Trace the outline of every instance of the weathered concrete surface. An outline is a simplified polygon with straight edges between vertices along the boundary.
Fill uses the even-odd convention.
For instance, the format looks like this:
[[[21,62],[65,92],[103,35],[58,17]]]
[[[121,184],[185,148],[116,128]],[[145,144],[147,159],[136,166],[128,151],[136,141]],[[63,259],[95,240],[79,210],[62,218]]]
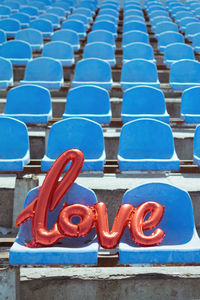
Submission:
[[[144,300],[148,299],[157,300],[174,299],[178,300],[191,299],[200,299],[200,268],[196,266],[190,267],[125,267],[103,268],[52,268],[21,268],[20,300],[33,300],[37,299],[50,300],[57,300],[61,299],[74,300],[108,300],[128,300],[139,299]]]
[[[14,192],[14,196],[13,215],[13,220],[12,224],[13,228],[16,228],[16,219],[19,213],[23,210],[24,204],[25,199],[28,192],[33,188],[37,186],[38,186],[39,181],[37,177],[33,175],[27,175],[20,179],[16,178],[16,183]]]
[[[5,266],[0,266],[0,299],[3,300],[20,300],[19,293],[19,287],[20,275],[19,268],[15,267]]]

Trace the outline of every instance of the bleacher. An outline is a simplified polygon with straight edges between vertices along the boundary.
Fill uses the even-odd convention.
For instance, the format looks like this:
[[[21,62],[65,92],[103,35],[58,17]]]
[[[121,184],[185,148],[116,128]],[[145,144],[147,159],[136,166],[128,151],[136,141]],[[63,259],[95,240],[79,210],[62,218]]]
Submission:
[[[177,299],[200,299],[200,238],[200,142],[200,0],[181,1],[177,0],[146,0],[142,2],[134,0],[105,0],[98,3],[97,0],[41,0],[37,1],[21,0],[7,0],[0,3],[0,205],[0,249],[2,290],[0,299]],[[118,245],[111,249],[100,247],[94,229],[85,237],[65,239],[65,248],[60,241],[56,247],[26,250],[25,244],[33,238],[30,221],[22,225],[19,234],[16,225],[16,220],[23,207],[35,199],[48,171],[60,154],[73,147],[83,151],[85,159],[81,172],[72,187],[59,204],[59,209],[67,202],[71,204],[78,203],[91,206],[103,201],[107,206],[108,224],[111,230],[118,208],[124,204],[138,206],[145,201],[156,201],[165,207],[166,215],[159,225],[165,233],[163,244],[150,247],[142,247],[133,242],[127,225]],[[53,226],[58,215],[58,209],[52,214],[48,226]],[[68,164],[64,170],[68,172]]]

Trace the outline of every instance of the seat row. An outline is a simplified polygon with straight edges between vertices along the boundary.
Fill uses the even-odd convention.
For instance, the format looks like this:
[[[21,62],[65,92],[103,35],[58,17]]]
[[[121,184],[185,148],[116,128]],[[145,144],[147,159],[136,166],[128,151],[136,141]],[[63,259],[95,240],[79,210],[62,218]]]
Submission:
[[[139,119],[126,123],[122,128],[119,141],[119,147],[118,158],[120,171],[146,170],[163,171],[171,171],[169,170],[179,171],[180,166],[180,162],[175,151],[173,137],[170,125],[154,119],[146,118],[144,119]],[[58,156],[67,149],[77,148],[83,151],[85,158],[85,162],[82,171],[103,171],[104,164],[106,158],[105,153],[103,132],[101,126],[97,123],[88,119],[75,117],[73,118],[68,118],[53,124],[49,133],[48,144],[46,153],[41,162],[41,171],[48,171]],[[22,171],[25,165],[29,163],[30,159],[27,127],[24,122],[8,117],[1,116],[0,121],[1,144],[0,151],[1,155],[0,166],[1,171]],[[195,163],[200,164],[200,126],[197,126],[194,139],[194,159]]]

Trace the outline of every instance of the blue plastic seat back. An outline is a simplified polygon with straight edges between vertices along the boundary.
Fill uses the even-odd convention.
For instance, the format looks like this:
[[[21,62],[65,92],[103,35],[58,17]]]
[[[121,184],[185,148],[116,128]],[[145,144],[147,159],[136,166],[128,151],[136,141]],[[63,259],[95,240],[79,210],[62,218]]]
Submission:
[[[180,11],[176,13],[175,18],[177,22],[180,22],[180,20],[186,17],[193,17],[193,16],[192,12],[188,11]]]
[[[30,44],[31,45],[38,44],[42,45],[43,43],[43,39],[42,34],[39,30],[33,29],[24,29],[17,32],[16,37],[15,39],[18,40],[24,41]]]
[[[142,11],[135,9],[131,9],[129,10],[124,12],[124,17],[133,16],[142,16],[143,18],[143,14]]]
[[[119,17],[118,12],[118,11],[111,9],[103,9],[101,8],[98,15],[100,16],[101,15],[109,15],[113,16],[118,19],[118,15]]]
[[[181,106],[181,113],[184,114],[190,114],[195,115],[200,114],[200,101],[199,103],[200,95],[200,87],[196,86],[198,87],[193,87],[185,90],[182,95]]]
[[[10,40],[12,41],[8,41],[2,44],[0,48],[0,56],[5,58],[12,59],[10,58],[17,59],[31,59],[32,57],[32,51],[30,46],[27,42],[15,40]]]
[[[192,35],[198,34],[200,31],[200,22],[194,22],[187,24],[185,30],[185,34],[188,38],[189,37]]]
[[[119,155],[124,158],[129,159],[169,159],[173,156],[174,152],[174,142],[173,138],[172,131],[169,125],[160,121],[155,120],[151,119],[139,119],[127,123],[123,126],[121,131],[119,143]]]
[[[5,1],[4,4],[5,5],[9,7],[13,10],[19,10],[20,6],[18,2],[16,1]]]
[[[162,22],[158,23],[155,27],[155,30],[156,34],[159,34],[163,32],[170,31],[178,32],[178,28],[176,24],[172,22]]]
[[[46,155],[52,159],[56,159],[61,153],[68,149],[75,148],[82,150],[84,154],[85,159],[91,159],[100,158],[104,150],[104,141],[103,132],[101,126],[97,123],[93,121],[87,119],[81,118],[70,118],[58,122],[54,124],[51,128],[49,135],[48,142],[47,151]]]
[[[127,45],[131,43],[138,42],[149,43],[149,37],[147,33],[136,30],[132,31],[130,31],[124,34],[123,35],[123,40],[122,42],[123,46]]]
[[[45,11],[45,4],[43,2],[39,1],[32,1],[31,4],[34,8],[35,7],[41,12]]]
[[[109,21],[115,24],[116,25],[117,25],[117,21],[118,22],[116,18],[111,15],[102,15],[98,16],[95,20],[96,22],[103,21]]]
[[[168,31],[170,32],[165,32],[160,34],[158,37],[158,46],[164,46],[164,47],[170,44],[175,43],[184,43],[184,36],[182,34],[175,32],[174,32]]]
[[[55,41],[47,43],[46,43],[43,48],[42,55],[44,57],[50,57],[56,59],[73,59],[74,55],[73,54],[73,49],[71,45],[65,42],[59,41]]]
[[[52,22],[51,22],[47,20],[41,19],[37,19],[30,22],[30,28],[32,28],[38,30],[43,33],[44,32],[53,32],[53,27]]]
[[[158,76],[156,66],[155,64],[151,62],[144,59],[134,59],[125,63],[122,68],[121,79],[121,81],[126,82],[154,82],[158,80]]]
[[[52,7],[56,7],[61,8],[65,10],[65,13],[68,13],[70,10],[70,3],[69,3],[62,1],[58,1],[56,2],[51,5]]]
[[[27,151],[29,148],[29,142],[28,131],[26,125],[22,122],[12,118],[4,117],[0,117],[0,138],[1,142],[0,149],[0,159],[17,159],[22,158],[26,155]]]
[[[200,156],[200,125],[198,125],[195,130],[194,138],[193,143],[193,158],[194,156],[196,157],[196,161],[195,162],[199,164]]]
[[[83,8],[76,8],[75,7],[74,12],[85,15],[89,18],[91,18],[93,14],[91,10],[87,8],[81,7]]]
[[[108,43],[112,45],[116,44],[115,43],[115,40],[113,35],[110,31],[104,30],[93,30],[95,31],[91,31],[88,35],[87,43],[98,42],[103,42]]]
[[[199,77],[200,71],[200,63],[197,61],[188,59],[185,59],[181,60],[172,64],[170,72],[170,82],[190,83],[199,83],[200,85],[200,75]]]
[[[193,49],[190,45],[185,44],[181,43],[175,43],[167,46],[164,51],[164,60],[172,60],[177,61],[183,59],[195,59]]]
[[[195,49],[196,47],[199,48],[200,46],[200,32],[199,34],[195,34],[192,38],[192,45]]]
[[[122,109],[122,114],[139,114],[137,115],[144,114],[164,114],[166,110],[165,100],[163,92],[159,89],[153,87],[147,86],[137,86],[126,90],[123,96]]]
[[[6,40],[6,35],[5,31],[0,29],[0,44],[4,43]]]
[[[40,19],[49,20],[53,25],[55,24],[59,25],[60,21],[59,22],[59,17],[56,15],[52,13],[47,13],[39,16]]]
[[[128,203],[136,207],[145,202],[150,201],[158,202],[165,207],[164,214],[162,219],[158,226],[160,228],[165,232],[165,236],[163,240],[161,245],[176,245],[188,243],[192,238],[195,230],[194,217],[192,203],[191,199],[189,195],[186,191],[180,189],[174,186],[164,183],[154,182],[156,183],[148,183],[141,185],[126,192],[122,200],[122,204]],[[122,237],[129,243],[136,245],[132,240],[128,231],[127,230],[126,236]],[[148,231],[148,235],[156,229],[151,230],[153,231]]]
[[[52,41],[61,41],[71,44],[72,46],[75,45],[79,45],[79,38],[77,32],[69,29],[61,29],[63,30],[59,30],[55,32],[54,33],[52,37]]]
[[[65,113],[70,114],[76,115],[77,114],[107,114],[110,109],[110,101],[109,94],[106,90],[102,88],[97,86],[93,86],[85,85],[86,86],[82,86],[70,89],[67,96],[67,100],[66,104]]]
[[[51,58],[44,57],[34,58],[33,60],[28,62],[25,72],[25,75],[24,80],[31,81],[59,81],[62,79],[63,75],[62,65],[57,61]]]
[[[157,17],[161,17],[164,16],[169,17],[169,15],[167,11],[160,10],[157,10],[153,11],[150,15],[151,20],[152,20]]]
[[[84,59],[80,61],[76,64],[74,76],[74,81],[84,82],[88,82],[92,81],[97,83],[100,82],[110,81],[112,77],[110,65],[106,62],[100,59],[94,58],[87,58],[89,59]]]
[[[64,9],[57,7],[50,7],[50,8],[46,10],[46,13],[54,14],[58,16],[63,20],[64,20],[66,16],[65,11]]]
[[[196,22],[199,20],[197,18],[193,17],[186,17],[182,19],[181,19],[179,23],[180,28],[183,30],[185,29],[186,25],[190,23]]]
[[[1,6],[0,4],[0,16],[7,16],[11,15],[11,8],[7,6],[2,4]]]
[[[148,60],[152,60],[154,59],[153,48],[148,44],[140,42],[138,42],[129,44],[125,47],[124,46],[123,55],[123,59],[125,60],[129,60],[139,58],[147,59]]]
[[[11,89],[8,93],[5,107],[4,114],[38,114],[48,114],[51,109],[51,99],[50,92],[46,89],[36,85],[23,85]]]
[[[99,58],[105,60],[113,60],[115,59],[113,47],[109,44],[104,42],[92,42],[94,43],[90,43],[85,46],[83,56],[84,59],[89,58]]]
[[[14,15],[13,13],[12,18],[17,20],[23,25],[24,23],[28,25],[30,22],[30,17],[29,15],[25,13],[20,12],[15,14]]]
[[[78,6],[79,7],[84,8],[82,7],[88,8],[93,11],[96,9],[97,4],[91,1],[83,0],[85,1],[81,1]]]
[[[10,61],[4,58],[0,57],[0,71],[1,69],[0,76],[0,80],[10,80],[10,77],[11,79],[13,75],[12,66],[12,65]]]
[[[124,33],[129,31],[138,30],[143,32],[147,32],[147,29],[145,23],[138,21],[133,21],[125,24],[124,23],[123,30]]]
[[[106,30],[112,32],[114,35],[116,32],[116,25],[112,22],[103,20],[101,21],[95,22],[93,25],[92,31],[93,30]]]
[[[81,21],[87,28],[88,24],[88,20],[86,16],[85,15],[77,14],[79,13],[74,13],[68,17],[68,20],[76,20]]]
[[[20,8],[20,12],[26,13],[32,17],[37,17],[39,14],[38,9],[36,7],[30,6],[25,6]]]
[[[78,34],[83,33],[85,32],[84,23],[80,21],[76,20],[68,20],[70,21],[66,20],[68,21],[64,21],[62,24],[61,28],[64,29],[69,29],[74,31],[78,33]]]
[[[4,30],[5,32],[14,31],[16,32],[17,31],[21,29],[20,23],[19,21],[15,19],[9,18],[10,19],[6,19],[0,20],[0,29]]]
[[[171,20],[169,16],[159,16],[154,18],[151,20],[151,24],[153,27],[157,26],[155,25],[161,22],[170,22]]]

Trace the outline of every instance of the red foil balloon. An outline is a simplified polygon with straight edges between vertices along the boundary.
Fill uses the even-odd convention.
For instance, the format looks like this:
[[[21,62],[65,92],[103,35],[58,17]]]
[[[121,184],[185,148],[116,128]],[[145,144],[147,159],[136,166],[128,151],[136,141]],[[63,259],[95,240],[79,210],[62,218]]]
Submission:
[[[116,215],[111,232],[110,233],[108,223],[107,210],[105,204],[106,203],[100,202],[96,204],[95,205],[96,215],[96,219],[95,226],[97,234],[98,239],[101,246],[106,249],[111,249],[116,247],[129,221],[129,219],[134,208],[131,204],[125,204],[121,205]]]
[[[80,172],[84,162],[84,158],[83,154],[80,150],[76,149],[72,149],[64,152],[60,155],[47,174],[36,199],[19,214],[16,221],[17,226],[21,225],[25,221],[32,217],[32,227],[33,241],[28,246],[32,247],[43,246],[49,246],[54,244],[66,236],[62,233],[61,233],[58,227],[57,221],[49,231],[47,228],[47,222],[48,210],[53,211],[62,198],[69,189],[77,177]],[[58,181],[65,167],[71,160],[71,164],[69,169],[64,176],[62,180],[58,184]]]
[[[61,211],[58,218],[58,222],[60,231],[63,232],[64,235],[68,237],[81,237],[87,235],[91,230],[93,226],[94,220],[94,218],[93,211],[87,206],[79,204],[75,204],[73,205],[67,206],[63,209]],[[75,216],[79,216],[81,220],[77,225],[73,223],[72,223],[71,219]]]
[[[163,216],[164,211],[164,207],[158,203],[156,202],[146,202],[137,207],[131,219],[130,225],[130,229],[131,235],[133,239],[138,245],[145,246],[153,246],[157,245],[161,243],[163,239],[165,234],[162,229],[157,229],[149,236],[144,235],[143,230],[148,230],[152,229],[157,226],[160,222]],[[144,221],[145,218],[148,213],[150,213],[148,220]]]

